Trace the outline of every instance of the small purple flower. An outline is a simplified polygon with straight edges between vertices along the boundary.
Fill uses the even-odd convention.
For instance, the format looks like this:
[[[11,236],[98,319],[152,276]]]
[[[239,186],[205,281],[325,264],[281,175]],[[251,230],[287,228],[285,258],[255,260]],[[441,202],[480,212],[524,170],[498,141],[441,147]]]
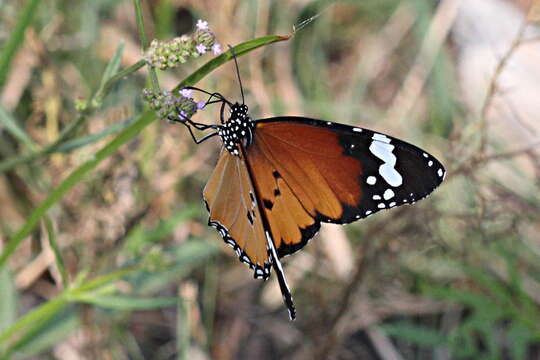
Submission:
[[[180,90],[180,95],[184,97],[185,98],[192,98],[192,90],[190,89],[184,89]]]
[[[196,24],[196,27],[200,30],[208,30],[208,22],[203,20],[199,19]]]
[[[218,55],[222,53],[221,46],[221,44],[217,42],[215,42],[212,46],[212,50],[214,55]]]
[[[182,120],[187,120],[188,118],[188,117],[187,113],[183,110],[181,110],[179,116],[181,121]]]
[[[204,108],[206,104],[206,102],[202,101],[200,101],[196,103],[197,109],[198,110],[200,110]]]
[[[196,46],[196,49],[198,53],[202,55],[203,54],[205,54],[206,50],[206,46],[202,44],[200,44]]]

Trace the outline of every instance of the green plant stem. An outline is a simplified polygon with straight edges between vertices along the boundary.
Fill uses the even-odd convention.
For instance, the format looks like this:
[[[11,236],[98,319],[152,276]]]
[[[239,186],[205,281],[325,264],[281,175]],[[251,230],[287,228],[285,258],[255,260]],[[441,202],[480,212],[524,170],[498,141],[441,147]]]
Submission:
[[[0,86],[4,85],[9,69],[11,63],[19,47],[24,41],[24,32],[31,22],[38,6],[40,2],[39,0],[28,0],[17,21],[14,29],[8,40],[3,47],[3,50],[0,55]]]
[[[144,23],[144,19],[140,0],[133,0],[134,7],[136,16],[137,25],[141,42],[142,51],[146,51],[148,44]],[[152,67],[149,67],[149,76],[152,86],[152,90],[159,92],[160,88],[156,72]]]

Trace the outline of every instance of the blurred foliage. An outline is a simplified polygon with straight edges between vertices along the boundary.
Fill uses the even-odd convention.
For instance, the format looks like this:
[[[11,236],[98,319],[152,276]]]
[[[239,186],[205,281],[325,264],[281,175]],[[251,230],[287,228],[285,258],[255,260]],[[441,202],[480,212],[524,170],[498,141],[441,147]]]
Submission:
[[[410,108],[395,106],[410,93],[403,87],[417,63],[439,7],[432,0],[302,1],[170,0],[134,1],[106,0],[92,1],[0,1],[0,358],[131,358],[135,359],[212,358],[380,359],[392,353],[407,359],[534,359],[540,357],[540,269],[538,156],[526,151],[527,165],[518,159],[523,153],[504,153],[495,142],[483,149],[482,119],[463,104],[453,42],[444,40],[426,66],[423,87]],[[434,195],[414,206],[392,210],[346,228],[339,236],[324,232],[300,253],[284,261],[300,316],[294,324],[288,321],[274,278],[265,283],[255,280],[207,224],[207,216],[200,193],[217,157],[217,146],[209,142],[196,147],[183,127],[157,120],[141,101],[141,90],[158,82],[163,91],[193,84],[237,100],[239,93],[230,54],[201,56],[172,71],[152,73],[142,61],[141,34],[149,41],[155,38],[164,40],[190,32],[198,19],[206,19],[220,44],[235,44],[247,100],[254,118],[284,114],[301,115],[378,129],[429,149],[448,166],[449,177]],[[218,112],[209,109],[196,115],[199,122],[214,123]],[[350,263],[344,274],[338,269]],[[144,22],[138,26],[136,12]]]

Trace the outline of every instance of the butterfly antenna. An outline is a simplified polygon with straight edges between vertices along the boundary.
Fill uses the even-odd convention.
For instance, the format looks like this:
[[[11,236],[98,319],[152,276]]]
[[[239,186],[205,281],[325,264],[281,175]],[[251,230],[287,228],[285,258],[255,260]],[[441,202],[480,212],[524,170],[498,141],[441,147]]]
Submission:
[[[237,76],[239,82],[242,99],[242,104],[245,104],[244,97],[243,87],[242,84],[239,72],[239,67],[237,61],[236,55],[232,46],[230,45],[228,45],[229,48],[233,56],[233,57],[235,64]]]

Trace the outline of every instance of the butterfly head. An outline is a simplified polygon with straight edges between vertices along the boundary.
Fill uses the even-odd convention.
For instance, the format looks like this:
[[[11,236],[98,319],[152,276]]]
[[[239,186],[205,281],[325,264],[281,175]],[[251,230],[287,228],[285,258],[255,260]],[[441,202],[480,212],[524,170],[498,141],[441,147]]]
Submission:
[[[229,118],[221,128],[220,127],[219,134],[225,147],[232,155],[239,156],[239,145],[241,144],[247,147],[251,144],[253,137],[253,125],[248,114],[248,107],[244,104],[240,104],[237,102],[231,106]]]

